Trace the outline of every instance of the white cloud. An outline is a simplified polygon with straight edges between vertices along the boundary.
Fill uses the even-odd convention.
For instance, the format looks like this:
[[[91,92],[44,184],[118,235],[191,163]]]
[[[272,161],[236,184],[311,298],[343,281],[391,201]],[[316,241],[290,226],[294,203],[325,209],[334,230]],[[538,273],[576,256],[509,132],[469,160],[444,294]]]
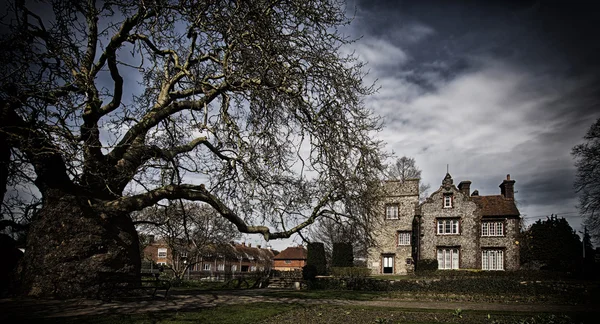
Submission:
[[[396,46],[390,42],[381,38],[367,37],[353,47],[355,53],[361,61],[369,63],[369,67],[374,69],[394,67],[403,65],[409,60],[409,56],[401,48]]]

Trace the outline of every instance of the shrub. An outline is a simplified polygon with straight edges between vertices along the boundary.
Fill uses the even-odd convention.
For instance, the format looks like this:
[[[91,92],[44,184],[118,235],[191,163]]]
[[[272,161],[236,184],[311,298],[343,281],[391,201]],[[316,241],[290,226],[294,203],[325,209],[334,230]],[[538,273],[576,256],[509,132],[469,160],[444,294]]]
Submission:
[[[368,276],[371,274],[371,270],[367,268],[353,267],[332,267],[330,270],[331,275],[335,277],[350,278],[363,278]]]
[[[314,281],[316,277],[318,274],[317,268],[315,266],[311,264],[306,264],[302,269],[302,276],[304,280],[310,281]]]
[[[425,271],[434,271],[438,269],[438,263],[437,259],[423,259],[417,261],[415,270],[418,272]]]
[[[331,265],[331,267],[352,267],[354,259],[353,256],[353,249],[351,243],[334,243],[333,246]]]
[[[307,251],[307,265],[315,266],[316,275],[325,275],[326,273],[327,265],[325,253],[324,244],[319,242],[313,242],[308,244]]]

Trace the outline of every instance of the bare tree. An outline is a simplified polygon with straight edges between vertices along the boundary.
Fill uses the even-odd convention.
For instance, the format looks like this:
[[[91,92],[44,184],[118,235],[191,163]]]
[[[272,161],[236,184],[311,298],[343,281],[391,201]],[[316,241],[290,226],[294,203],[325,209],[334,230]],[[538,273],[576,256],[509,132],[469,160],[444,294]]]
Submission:
[[[101,272],[139,273],[141,263],[138,237],[130,214],[163,201],[181,199],[205,202],[243,233],[261,233],[266,240],[289,237],[327,214],[358,219],[371,215],[383,168],[381,144],[369,136],[381,127],[379,118],[363,107],[362,98],[373,91],[362,84],[362,64],[353,57],[340,54],[340,47],[350,43],[337,30],[349,22],[341,1],[167,1],[78,1],[51,0],[35,2],[9,1],[7,14],[1,20],[8,32],[1,35],[0,132],[11,151],[10,163],[30,166],[28,176],[42,200],[42,207],[30,226],[22,274],[24,294],[70,296],[97,294]]]
[[[590,128],[584,137],[585,142],[575,146],[572,150],[572,154],[575,159],[575,165],[577,169],[576,179],[574,183],[574,187],[579,195],[579,208],[581,213],[585,218],[585,222],[591,234],[596,240],[600,240],[600,119],[598,119]]]
[[[403,182],[408,179],[421,179],[421,170],[417,167],[415,159],[410,157],[402,156],[404,157],[399,158],[393,163],[386,168],[386,172],[388,179],[399,180]],[[427,196],[430,185],[420,182],[419,189],[419,198],[422,202]]]
[[[241,235],[232,223],[219,216],[215,210],[208,205],[194,202],[172,201],[168,206],[155,205],[133,214],[134,223],[142,232],[151,233],[165,240],[171,251],[174,261],[170,266],[176,278],[182,279],[188,269],[193,268],[204,254],[210,251],[216,246],[227,244]]]

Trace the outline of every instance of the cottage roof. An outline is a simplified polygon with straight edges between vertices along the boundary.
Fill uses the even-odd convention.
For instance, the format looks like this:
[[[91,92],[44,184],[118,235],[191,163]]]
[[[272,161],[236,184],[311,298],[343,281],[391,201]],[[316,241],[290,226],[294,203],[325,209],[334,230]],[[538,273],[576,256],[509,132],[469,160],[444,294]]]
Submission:
[[[276,260],[303,260],[307,259],[307,251],[304,247],[300,246],[296,247],[289,247],[284,250],[273,258]]]
[[[521,214],[517,208],[513,199],[507,199],[501,195],[491,195],[489,196],[471,196],[474,202],[481,208],[482,212],[482,216],[518,216]]]

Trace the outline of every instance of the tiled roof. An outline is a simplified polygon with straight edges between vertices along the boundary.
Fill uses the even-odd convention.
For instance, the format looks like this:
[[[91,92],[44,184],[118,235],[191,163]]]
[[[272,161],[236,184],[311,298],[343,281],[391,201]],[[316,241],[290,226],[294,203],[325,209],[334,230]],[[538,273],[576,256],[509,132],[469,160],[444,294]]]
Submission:
[[[279,260],[303,260],[307,259],[307,251],[304,247],[300,246],[298,247],[289,247],[284,250],[280,253],[274,257],[274,259]]]
[[[471,196],[474,202],[481,208],[482,212],[482,216],[518,216],[521,214],[517,208],[513,199],[507,199],[500,195],[492,195],[490,196]]]

